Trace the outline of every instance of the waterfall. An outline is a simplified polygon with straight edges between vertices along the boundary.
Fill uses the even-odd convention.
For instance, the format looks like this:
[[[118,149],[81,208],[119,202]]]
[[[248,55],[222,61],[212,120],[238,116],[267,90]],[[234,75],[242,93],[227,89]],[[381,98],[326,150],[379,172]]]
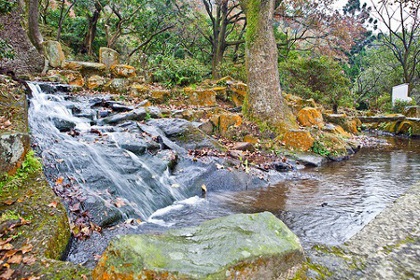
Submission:
[[[28,83],[33,92],[33,97],[30,102],[29,116],[31,133],[41,155],[52,185],[59,176],[70,181],[75,190],[79,190],[82,194],[77,194],[80,199],[81,211],[87,211],[99,225],[113,224],[119,220],[124,220],[130,218],[137,218],[144,220],[157,210],[171,205],[176,201],[188,198],[179,182],[175,182],[168,170],[164,155],[159,157],[161,150],[150,152],[150,148],[156,149],[156,145],[151,138],[145,137],[134,121],[114,126],[98,125],[96,121],[103,107],[93,108],[91,101],[93,97],[76,97],[64,92],[47,93],[40,88],[46,84]],[[145,146],[144,151],[137,152],[123,147],[134,144]]]

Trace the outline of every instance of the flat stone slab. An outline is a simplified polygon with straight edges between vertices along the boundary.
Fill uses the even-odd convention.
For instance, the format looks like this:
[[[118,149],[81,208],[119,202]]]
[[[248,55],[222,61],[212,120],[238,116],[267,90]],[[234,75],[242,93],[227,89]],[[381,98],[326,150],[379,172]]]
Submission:
[[[208,221],[197,227],[173,230],[161,235],[131,235],[119,237],[111,243],[104,253],[93,273],[93,279],[287,279],[292,277],[304,260],[304,254],[298,239],[284,224],[271,213],[265,212],[256,214],[239,214]]]
[[[386,122],[401,121],[407,118],[403,115],[395,115],[393,116],[379,116],[365,117],[363,116],[359,117],[359,120],[363,123],[369,123],[382,122]]]

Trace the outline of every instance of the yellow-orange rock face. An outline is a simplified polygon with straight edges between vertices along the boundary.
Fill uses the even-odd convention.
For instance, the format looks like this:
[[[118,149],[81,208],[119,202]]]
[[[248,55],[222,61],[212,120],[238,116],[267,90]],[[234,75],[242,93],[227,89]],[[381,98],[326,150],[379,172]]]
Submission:
[[[121,64],[119,65],[115,65],[111,66],[111,71],[112,75],[116,77],[125,78],[136,77],[136,70],[133,66]]]
[[[313,145],[314,141],[314,139],[309,132],[310,131],[304,130],[290,130],[285,133],[283,140],[287,148],[290,148],[301,151],[306,151],[310,150]]]
[[[240,115],[227,113],[226,114],[216,115],[211,118],[211,121],[215,127],[217,127],[221,135],[226,135],[227,132],[229,128],[233,126],[236,127],[240,126],[242,123],[242,118]]]
[[[216,100],[216,93],[214,90],[210,89],[200,89],[184,88],[184,92],[187,96],[190,104],[192,105],[201,106],[215,106],[217,105]]]
[[[316,126],[320,128],[324,126],[323,118],[321,112],[315,108],[313,108],[307,107],[300,110],[297,115],[297,118],[299,122],[302,126],[309,127]]]
[[[70,85],[77,86],[84,86],[85,82],[80,72],[76,71],[68,70],[49,70],[47,73],[48,76],[59,75],[65,78],[66,82]]]
[[[151,90],[150,92],[150,96],[152,100],[156,103],[162,103],[166,101],[170,96],[171,92],[168,90]]]

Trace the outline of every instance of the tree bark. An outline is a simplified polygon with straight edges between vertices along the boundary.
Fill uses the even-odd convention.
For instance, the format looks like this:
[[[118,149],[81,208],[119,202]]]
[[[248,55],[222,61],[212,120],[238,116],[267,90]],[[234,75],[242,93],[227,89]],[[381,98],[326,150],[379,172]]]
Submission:
[[[272,129],[281,134],[291,128],[297,127],[296,120],[281,94],[278,67],[278,57],[276,44],[274,36],[273,23],[275,0],[242,0],[241,4],[245,12],[247,20],[246,43],[246,61],[248,84],[248,90],[245,101],[243,110],[245,115],[250,119],[262,124],[266,124]]]
[[[39,13],[38,0],[28,0],[28,37],[39,53],[43,54],[43,47],[42,45],[43,41],[43,37],[39,30],[39,23],[38,25]]]
[[[85,36],[84,41],[81,52],[86,54],[91,55],[93,54],[93,50],[92,47],[96,34],[97,28],[97,24],[99,20],[102,9],[102,7],[99,2],[95,3],[95,9],[92,16],[88,16],[88,19],[89,23],[87,32]]]

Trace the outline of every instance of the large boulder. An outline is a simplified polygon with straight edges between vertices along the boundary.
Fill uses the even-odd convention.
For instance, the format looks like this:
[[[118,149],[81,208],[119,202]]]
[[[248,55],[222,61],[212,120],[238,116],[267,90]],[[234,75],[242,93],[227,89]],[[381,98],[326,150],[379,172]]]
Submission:
[[[305,130],[290,130],[286,132],[284,136],[283,141],[286,147],[289,148],[300,151],[306,151],[310,150],[314,143],[314,139],[311,135],[309,131]]]
[[[119,65],[115,65],[111,66],[111,72],[114,77],[121,78],[127,78],[136,77],[136,70],[133,66],[122,64],[117,64]]]
[[[405,134],[411,136],[420,136],[420,120],[418,117],[417,119],[413,118],[410,118],[400,123],[397,127],[397,134]]]
[[[324,125],[322,114],[318,109],[309,107],[307,107],[300,110],[297,115],[297,118],[299,122],[302,126],[309,127],[316,126],[320,128],[322,128]]]
[[[71,70],[50,70],[47,72],[47,76],[51,78],[56,76],[58,81],[61,81],[73,86],[84,86],[85,82],[85,81],[80,72]]]
[[[304,254],[298,239],[284,224],[271,213],[266,212],[255,214],[239,214],[208,221],[197,227],[173,230],[161,235],[135,235],[119,237],[111,243],[102,256],[93,273],[93,279],[286,279],[291,278],[300,267],[304,260]]]
[[[103,75],[106,71],[106,65],[102,63],[89,62],[79,61],[65,61],[63,64],[63,68],[68,70],[79,71],[84,77],[88,76],[97,75]]]
[[[112,49],[104,47],[101,47],[99,50],[99,62],[103,64],[105,64],[108,69],[115,65],[119,64],[119,53],[116,51]]]
[[[216,100],[216,93],[214,90],[210,89],[202,89],[184,88],[184,92],[185,94],[188,98],[189,102],[191,105],[202,106],[215,106],[217,105]]]
[[[53,41],[50,40],[43,42],[44,52],[44,54],[49,63],[49,65],[55,68],[58,67],[62,67],[65,60],[65,56],[60,43],[56,41]]]
[[[242,123],[242,118],[241,116],[237,114],[227,113],[223,113],[219,115],[215,115],[210,119],[213,124],[217,129],[221,135],[226,136],[228,131],[230,127],[239,127]]]

